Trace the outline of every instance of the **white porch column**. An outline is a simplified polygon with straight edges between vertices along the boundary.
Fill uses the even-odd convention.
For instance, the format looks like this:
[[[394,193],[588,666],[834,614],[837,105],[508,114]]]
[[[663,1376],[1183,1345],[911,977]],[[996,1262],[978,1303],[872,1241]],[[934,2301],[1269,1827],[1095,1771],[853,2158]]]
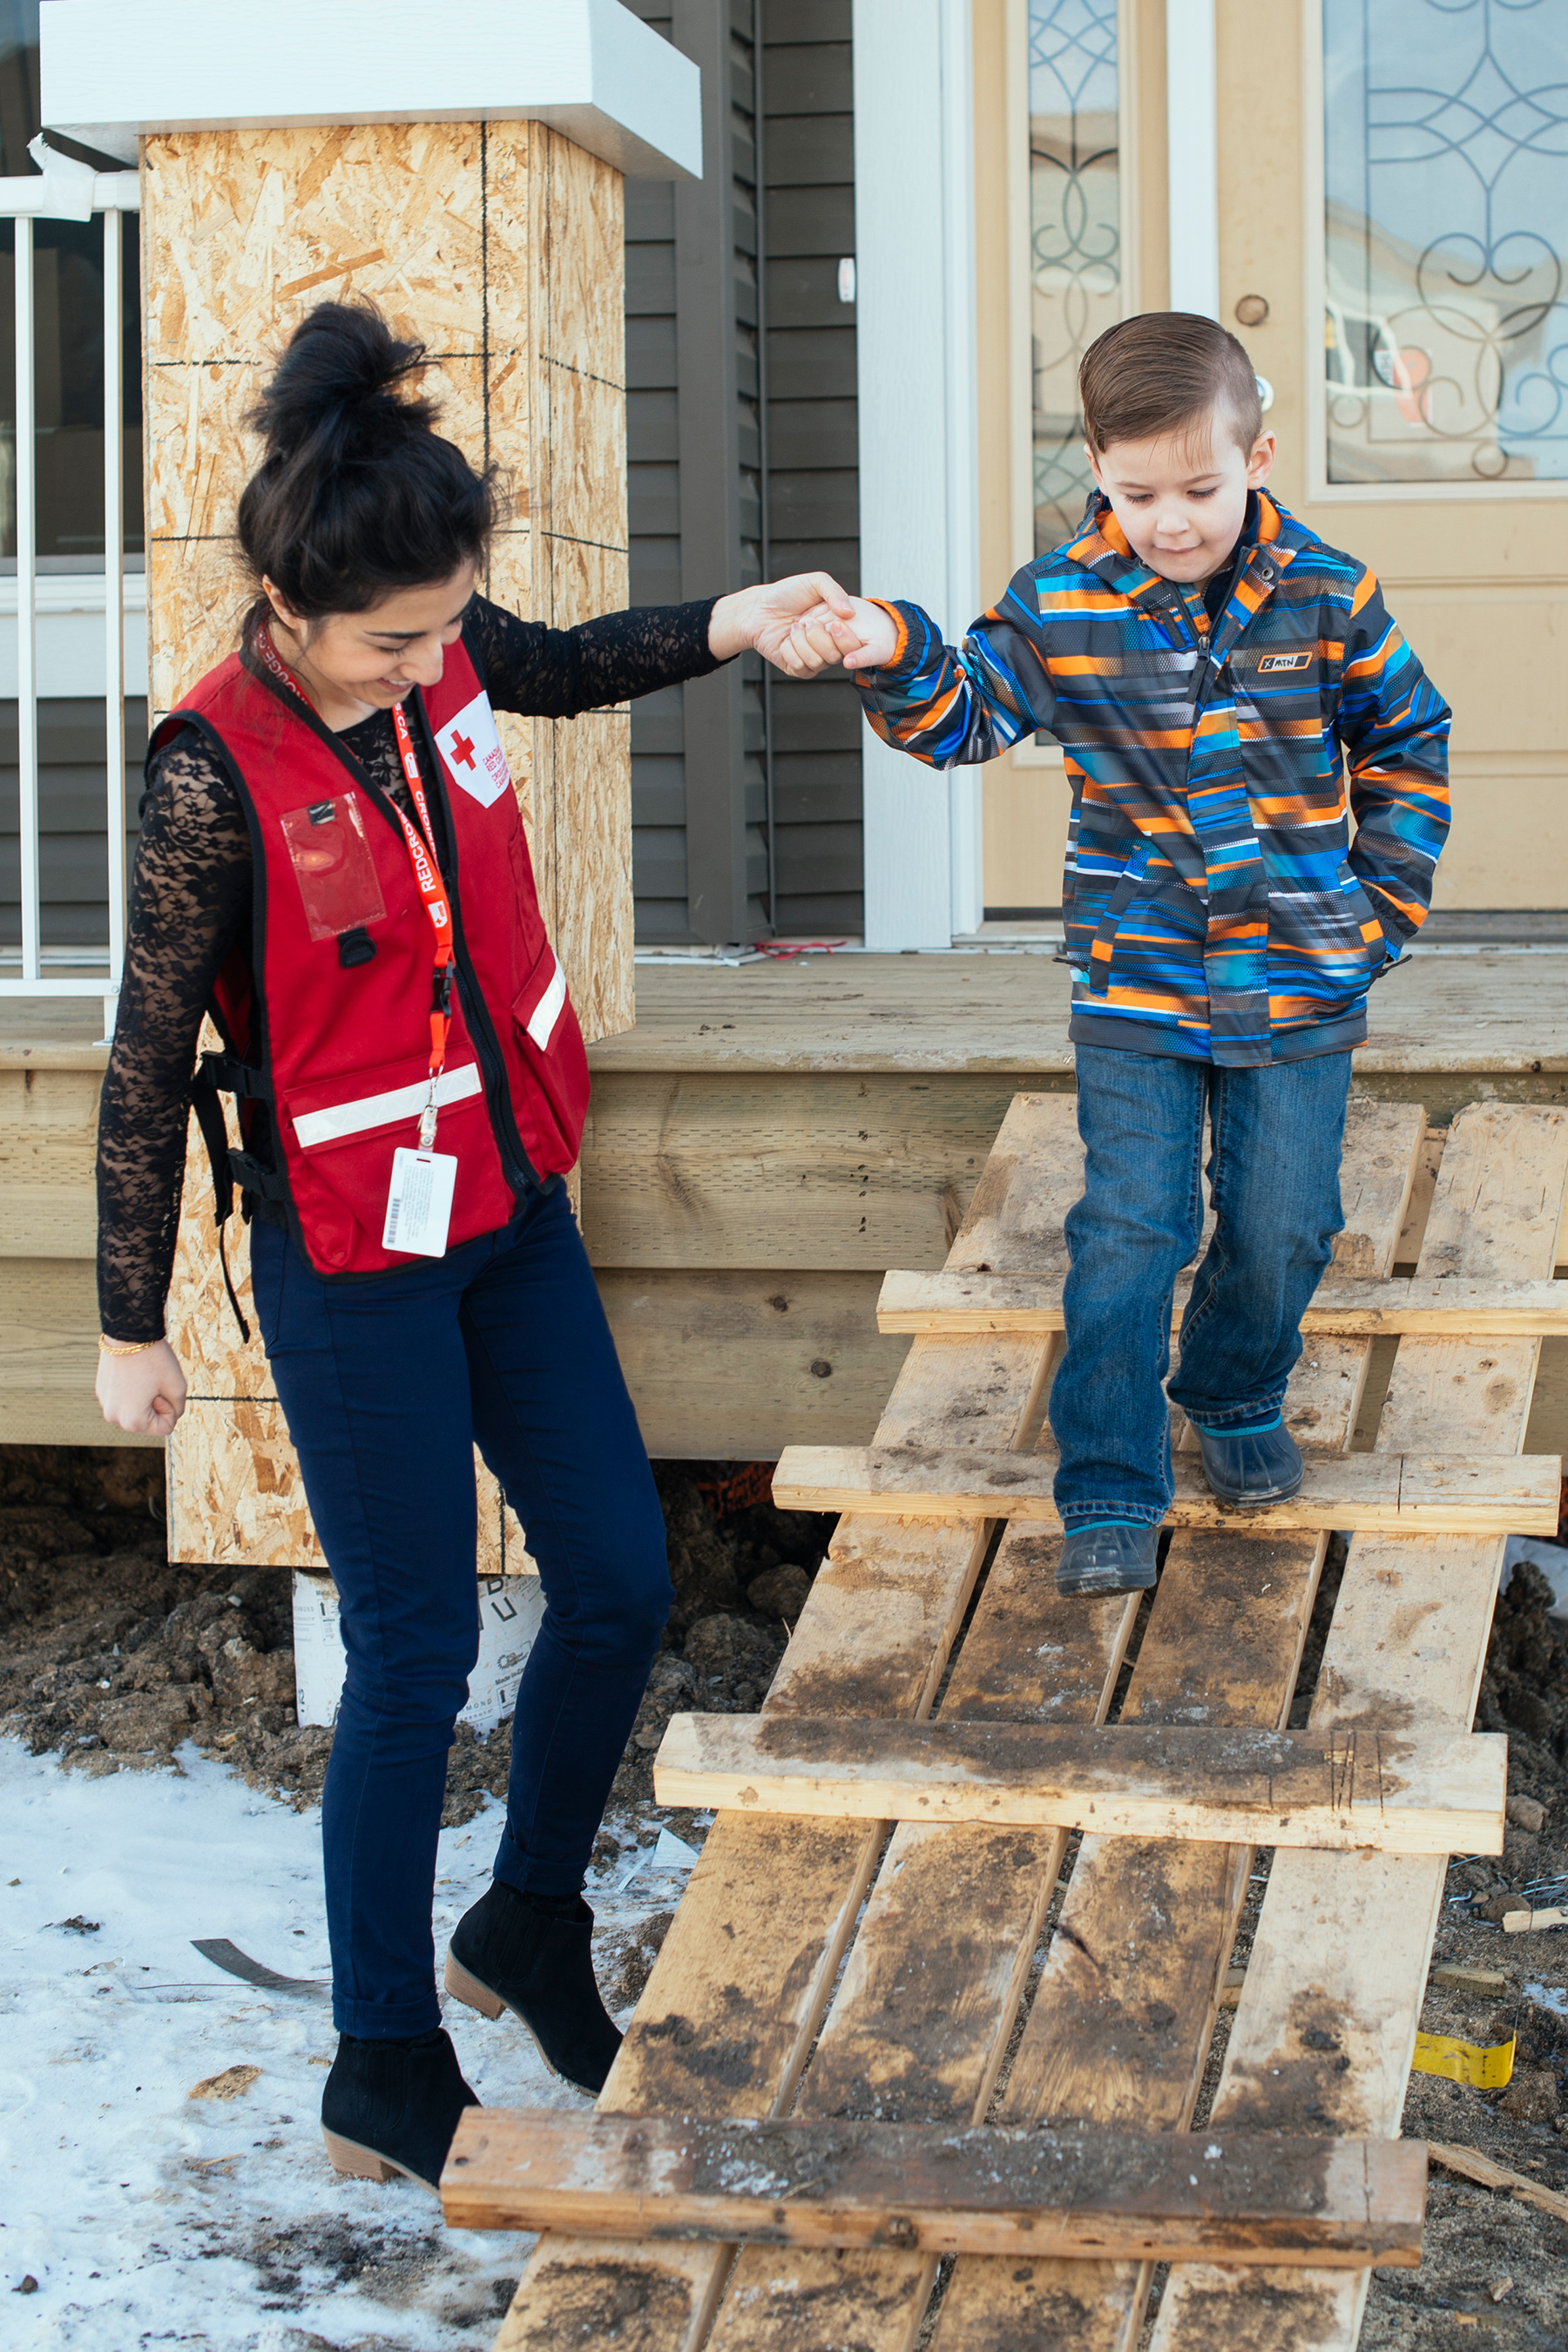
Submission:
[[[970,0],[853,0],[861,584],[867,592],[920,602],[953,642],[978,609],[978,562],[972,37]],[[864,729],[866,945],[881,950],[945,946],[982,919],[981,804],[978,771],[938,774],[887,747]]]
[[[1165,0],[1167,108],[1170,309],[1219,318],[1215,0]]]

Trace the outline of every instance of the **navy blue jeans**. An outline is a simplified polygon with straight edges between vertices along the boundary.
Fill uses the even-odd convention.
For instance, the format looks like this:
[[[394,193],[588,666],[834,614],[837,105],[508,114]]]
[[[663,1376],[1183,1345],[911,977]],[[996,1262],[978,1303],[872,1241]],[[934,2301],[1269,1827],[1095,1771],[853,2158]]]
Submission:
[[[590,1267],[563,1186],[530,1202],[503,1231],[365,1284],[323,1284],[282,1230],[258,1223],[250,1229],[257,1315],[339,1601],[348,1665],[323,1798],[323,1849],[336,2027],[363,2039],[411,2037],[438,2024],[430,1913],[447,1751],[478,1651],[475,1443],[520,1517],[547,1603],[522,1678],[515,1712],[506,1822],[494,1874],[520,1889],[556,1897],[575,1895],[672,1601],[659,1502]]]
[[[1204,1213],[1201,1175],[1205,1124],[1212,1139],[1207,1170],[1216,1223],[1181,1325],[1179,1372],[1167,1393],[1203,1431],[1245,1426],[1278,1412],[1301,1346],[1298,1328],[1343,1222],[1338,1181],[1352,1058],[1345,1053],[1242,1068],[1079,1045],[1076,1051],[1079,1128],[1086,1148],[1086,1191],[1065,1220],[1070,1267],[1065,1289],[1066,1349],[1050,1393],[1049,1418],[1060,1454],[1054,1495],[1066,1528],[1114,1519],[1157,1526],[1170,1505],[1173,1488],[1166,1380],[1174,1280],[1198,1251]]]

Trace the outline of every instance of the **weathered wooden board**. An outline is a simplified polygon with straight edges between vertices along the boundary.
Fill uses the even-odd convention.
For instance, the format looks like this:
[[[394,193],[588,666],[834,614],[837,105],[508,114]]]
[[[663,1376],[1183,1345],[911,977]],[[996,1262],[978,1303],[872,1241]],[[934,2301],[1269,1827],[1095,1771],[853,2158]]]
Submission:
[[[659,1803],[812,1816],[1072,1829],[1110,1836],[1414,1853],[1502,1852],[1508,1743],[1501,1736],[1336,1727],[1315,1735],[1250,1727],[922,1723],[680,1713],[671,1717],[654,1764],[655,1790]]]
[[[1445,1875],[1442,1858],[1282,1853],[1275,1861],[1214,2105],[1213,2122],[1230,2127],[1289,2130],[1304,2118],[1351,2136],[1398,2133]],[[1397,1544],[1353,1541],[1320,1674],[1310,1723],[1468,1727],[1480,1676],[1503,1544]],[[1568,1191],[1568,1116],[1553,1109],[1484,1105],[1457,1117],[1445,1150],[1416,1272],[1422,1277],[1538,1281],[1551,1275]],[[1227,2267],[1194,2263],[1173,2272],[1153,2327],[1152,2352],[1209,2352],[1217,2342],[1255,2352],[1352,2352],[1359,2334],[1368,2276],[1279,2269],[1245,2279]],[[1538,1339],[1479,1347],[1447,1339],[1404,1339],[1378,1444],[1399,1443],[1415,1421],[1430,1444],[1487,1444],[1503,1457],[1518,1449],[1528,1418]]]
[[[1237,2262],[1419,2263],[1425,2201],[1426,2149],[1419,2143],[1106,2131],[1058,2133],[1026,2127],[968,2127],[852,2120],[633,2117],[615,2113],[473,2108],[462,2117],[440,2182],[447,2221],[455,2227],[582,2230],[595,2233],[731,2239],[797,2246],[1160,2260],[1202,2252]]]
[[[1288,1501],[1243,1509],[1223,1503],[1210,1492],[1198,1460],[1178,1455],[1168,1525],[1242,1530],[1338,1529],[1389,1534],[1508,1532],[1556,1534],[1562,1478],[1560,1457],[1431,1457],[1389,1454],[1310,1457],[1300,1490]],[[869,1448],[795,1446],[782,1454],[772,1491],[779,1507],[901,1517],[1024,1520],[1060,1528],[1051,1489],[1056,1465],[1052,1454],[997,1454],[984,1451],[878,1445]]]
[[[1382,1283],[1326,1281],[1300,1319],[1302,1336],[1367,1338],[1394,1335],[1476,1339],[1552,1336],[1568,1333],[1568,1282],[1492,1284],[1400,1280]],[[878,1302],[878,1326],[885,1333],[976,1333],[1008,1330],[1058,1331],[1065,1329],[1062,1284],[1015,1276],[926,1274],[896,1269],[886,1274]],[[1179,1286],[1172,1329],[1178,1331],[1188,1284]]]

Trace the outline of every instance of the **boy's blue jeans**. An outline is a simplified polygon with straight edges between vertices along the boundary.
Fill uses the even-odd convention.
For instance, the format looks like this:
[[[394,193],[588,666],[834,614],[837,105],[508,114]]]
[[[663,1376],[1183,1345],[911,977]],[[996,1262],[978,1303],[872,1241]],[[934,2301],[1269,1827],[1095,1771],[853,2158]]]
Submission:
[[[1338,1178],[1351,1069],[1348,1052],[1243,1068],[1079,1045],[1077,1054],[1079,1128],[1086,1148],[1086,1190],[1065,1221],[1071,1265],[1065,1289],[1067,1347],[1050,1394],[1049,1418],[1060,1454],[1054,1496],[1067,1529],[1113,1520],[1157,1526],[1173,1490],[1165,1381],[1175,1277],[1198,1251],[1204,1212],[1201,1173],[1205,1120],[1212,1138],[1208,1169],[1216,1224],[1182,1323],[1179,1370],[1168,1394],[1199,1428],[1213,1433],[1256,1423],[1277,1412],[1301,1348],[1298,1324],[1329,1261],[1342,1218]]]

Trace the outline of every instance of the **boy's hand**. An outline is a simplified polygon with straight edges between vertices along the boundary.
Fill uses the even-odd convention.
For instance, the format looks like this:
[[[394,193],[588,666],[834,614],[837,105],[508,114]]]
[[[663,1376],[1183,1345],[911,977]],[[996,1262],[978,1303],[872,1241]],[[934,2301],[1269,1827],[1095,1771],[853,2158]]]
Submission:
[[[826,602],[803,614],[794,626],[793,640],[804,664],[809,660],[815,668],[839,664],[847,671],[886,667],[897,658],[898,632],[892,617],[883,606],[857,595],[845,599],[852,610],[847,619]]]
[[[709,648],[721,661],[749,646],[792,677],[808,677],[838,656],[835,649],[824,656],[813,654],[804,644],[797,645],[795,634],[800,616],[811,611],[848,623],[855,601],[826,572],[796,575],[740,591],[718,600],[710,620]]]

